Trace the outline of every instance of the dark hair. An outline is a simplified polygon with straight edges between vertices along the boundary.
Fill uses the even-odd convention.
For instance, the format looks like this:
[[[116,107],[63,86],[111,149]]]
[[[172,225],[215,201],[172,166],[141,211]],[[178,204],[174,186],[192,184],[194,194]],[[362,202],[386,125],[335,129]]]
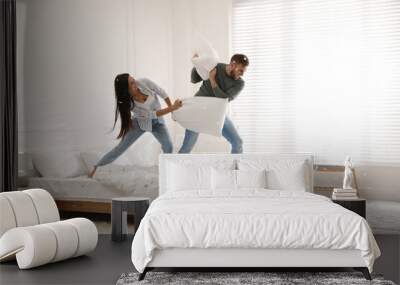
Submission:
[[[229,61],[246,66],[250,65],[249,64],[249,61],[247,56],[243,54],[234,54],[231,58],[231,60]]]
[[[119,114],[121,123],[120,131],[117,138],[121,138],[125,136],[132,126],[131,113],[131,101],[132,103],[131,97],[128,91],[129,83],[128,81],[129,75],[128,73],[124,73],[116,76],[114,83],[115,94],[116,104],[115,115],[113,129],[114,130]]]

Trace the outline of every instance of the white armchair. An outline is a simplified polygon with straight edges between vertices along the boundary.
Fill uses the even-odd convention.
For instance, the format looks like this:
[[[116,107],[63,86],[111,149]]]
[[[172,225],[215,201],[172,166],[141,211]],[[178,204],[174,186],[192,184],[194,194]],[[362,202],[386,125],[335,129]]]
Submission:
[[[18,265],[20,269],[26,269],[82,255],[94,250],[97,244],[98,236],[97,228],[90,220],[83,218],[77,218],[61,221],[57,207],[54,200],[48,192],[42,189],[29,189],[31,190],[8,192],[0,193],[0,262],[16,258]]]

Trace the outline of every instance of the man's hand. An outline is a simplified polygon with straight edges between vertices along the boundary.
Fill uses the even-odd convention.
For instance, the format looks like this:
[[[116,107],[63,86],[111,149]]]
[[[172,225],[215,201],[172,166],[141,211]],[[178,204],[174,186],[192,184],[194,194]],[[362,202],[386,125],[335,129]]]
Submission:
[[[213,68],[209,73],[209,79],[212,87],[214,90],[217,86],[217,83],[215,77],[216,79],[216,68]]]
[[[211,79],[212,77],[215,81],[216,73],[216,68],[213,68],[209,73],[209,78]]]

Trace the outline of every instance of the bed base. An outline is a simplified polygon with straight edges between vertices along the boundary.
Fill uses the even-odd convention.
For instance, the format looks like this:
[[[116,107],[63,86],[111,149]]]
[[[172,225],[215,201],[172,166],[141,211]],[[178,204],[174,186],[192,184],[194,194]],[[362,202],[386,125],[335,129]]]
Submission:
[[[182,268],[173,268],[176,271],[189,271],[198,272],[196,271],[205,272],[247,272],[268,272],[272,270],[282,272],[289,272],[294,270],[297,271],[303,271],[322,272],[327,271],[327,268],[297,268],[293,267],[289,268],[283,268],[279,267],[273,268],[272,267],[266,268],[240,268],[234,267],[232,268],[214,267],[213,268],[209,267],[198,268],[194,267],[186,267]],[[155,267],[146,267],[143,272],[139,274],[138,281],[143,281],[148,271],[159,270],[171,271],[172,268]],[[351,269],[361,272],[366,280],[372,280],[371,276],[367,267],[354,267]],[[338,270],[342,268],[340,268],[333,268]]]
[[[156,269],[181,269],[177,271],[199,269],[209,271],[215,271],[219,269],[238,271],[259,271],[283,269],[287,271],[300,270],[307,271],[321,271],[353,268],[354,270],[361,271],[366,279],[371,280],[371,277],[359,250],[342,249],[338,250],[330,249],[276,249],[232,248],[208,248],[204,249],[196,248],[170,248],[161,250],[158,249],[154,251],[153,258],[147,265],[144,271],[139,276],[139,280],[143,280],[148,271]]]

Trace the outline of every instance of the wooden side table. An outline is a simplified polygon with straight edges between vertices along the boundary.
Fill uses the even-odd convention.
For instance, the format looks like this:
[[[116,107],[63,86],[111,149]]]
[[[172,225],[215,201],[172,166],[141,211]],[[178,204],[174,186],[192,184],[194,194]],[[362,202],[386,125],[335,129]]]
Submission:
[[[111,219],[112,227],[112,241],[122,241],[126,239],[128,230],[127,221],[127,217],[128,213],[132,213],[134,215],[134,219],[135,233],[137,229],[148,208],[150,203],[150,199],[146,197],[120,197],[112,199]]]
[[[366,199],[360,198],[356,198],[354,199],[332,199],[333,202],[340,205],[345,208],[356,213],[361,216],[361,217],[366,218]]]

